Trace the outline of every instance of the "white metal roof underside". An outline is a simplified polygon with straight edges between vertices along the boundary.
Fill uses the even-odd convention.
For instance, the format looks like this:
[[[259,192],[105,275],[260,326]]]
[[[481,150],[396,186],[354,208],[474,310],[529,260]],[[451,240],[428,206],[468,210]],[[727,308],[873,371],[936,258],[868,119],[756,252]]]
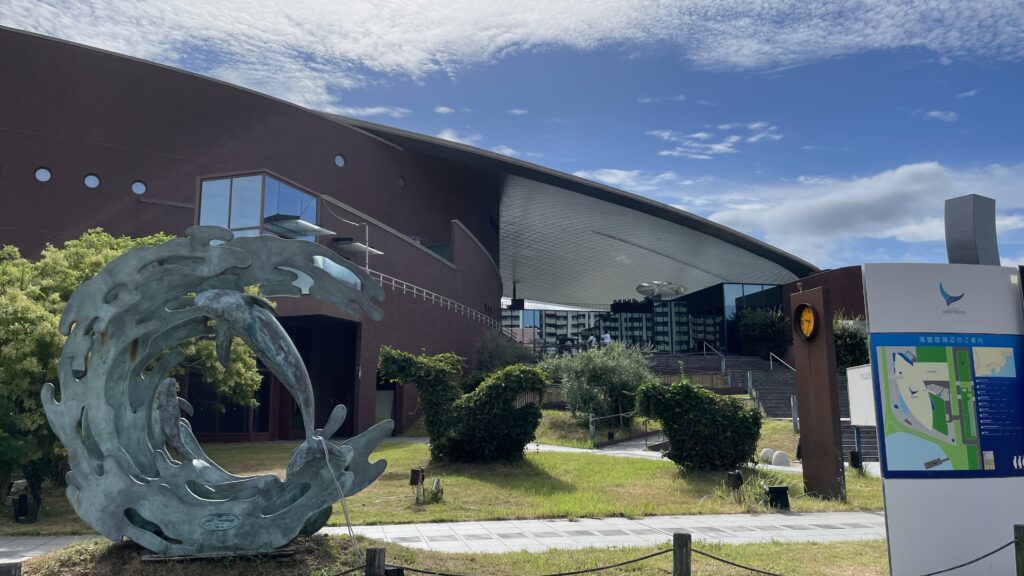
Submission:
[[[459,162],[484,173],[501,183],[499,264],[503,282],[503,296],[521,298],[605,310],[614,299],[637,297],[636,286],[645,281],[665,281],[680,285],[686,294],[722,282],[778,284],[788,282],[817,271],[815,266],[763,242],[703,218],[618,189],[482,149],[382,125],[328,114],[324,116],[396,147]]]
[[[638,297],[635,288],[642,281],[661,280],[677,283],[688,293],[722,282],[781,284],[798,278],[794,273],[774,262],[728,242],[667,220],[560,188],[516,176],[507,176],[501,203],[500,226],[500,260],[505,294],[510,294],[514,282],[518,297],[582,306],[605,308],[615,299]]]

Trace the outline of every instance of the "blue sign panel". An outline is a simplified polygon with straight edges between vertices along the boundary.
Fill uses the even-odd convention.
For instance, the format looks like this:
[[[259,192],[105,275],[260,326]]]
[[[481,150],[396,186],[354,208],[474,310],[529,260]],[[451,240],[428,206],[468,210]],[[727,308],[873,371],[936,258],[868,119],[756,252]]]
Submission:
[[[871,334],[870,341],[883,477],[888,478],[938,477],[956,478],[1024,476],[1024,395],[1021,390],[1024,336],[972,334]]]

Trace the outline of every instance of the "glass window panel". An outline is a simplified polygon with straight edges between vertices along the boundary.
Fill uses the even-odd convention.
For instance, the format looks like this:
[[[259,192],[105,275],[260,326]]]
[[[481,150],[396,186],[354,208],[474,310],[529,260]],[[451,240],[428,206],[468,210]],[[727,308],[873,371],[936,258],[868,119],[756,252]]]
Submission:
[[[260,220],[262,177],[257,175],[237,178],[232,179],[230,228],[246,228],[260,225]]]
[[[199,225],[213,225],[228,228],[228,206],[230,183],[229,179],[203,181],[201,191],[200,214]]]

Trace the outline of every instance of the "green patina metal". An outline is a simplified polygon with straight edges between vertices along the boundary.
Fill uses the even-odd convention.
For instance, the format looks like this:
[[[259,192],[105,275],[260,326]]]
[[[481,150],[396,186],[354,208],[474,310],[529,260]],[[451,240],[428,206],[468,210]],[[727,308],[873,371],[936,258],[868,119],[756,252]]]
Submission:
[[[59,363],[60,395],[51,383],[43,385],[42,401],[51,426],[68,450],[70,469],[66,494],[79,516],[97,531],[116,542],[126,537],[161,555],[184,555],[269,551],[285,545],[300,533],[313,533],[326,523],[333,503],[368,486],[385,471],[386,461],[368,462],[369,454],[394,428],[388,420],[338,445],[327,441],[342,424],[347,413],[343,405],[336,406],[323,429],[314,428],[314,397],[308,374],[295,347],[262,297],[244,293],[246,287],[257,285],[261,296],[298,296],[305,293],[353,314],[380,320],[383,312],[372,302],[383,300],[383,290],[362,270],[317,243],[266,236],[235,238],[230,231],[215,227],[193,227],[186,236],[158,246],[136,248],[119,257],[73,292],[61,320],[61,331],[68,336]],[[272,475],[240,477],[223,470],[204,453],[182,413],[191,414],[191,405],[177,397],[175,380],[168,376],[184,357],[177,345],[199,336],[216,336],[220,361],[226,362],[233,336],[240,337],[287,388],[300,408],[307,437],[291,456],[284,481]]]

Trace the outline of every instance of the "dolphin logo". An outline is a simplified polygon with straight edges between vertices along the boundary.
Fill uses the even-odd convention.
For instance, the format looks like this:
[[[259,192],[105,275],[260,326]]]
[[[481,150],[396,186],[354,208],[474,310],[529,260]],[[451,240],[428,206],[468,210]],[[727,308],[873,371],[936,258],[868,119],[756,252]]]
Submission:
[[[959,295],[954,296],[949,294],[944,288],[942,283],[940,281],[939,290],[941,295],[945,301],[947,306],[949,306],[958,301],[962,299],[965,295],[965,293],[962,293]]]

